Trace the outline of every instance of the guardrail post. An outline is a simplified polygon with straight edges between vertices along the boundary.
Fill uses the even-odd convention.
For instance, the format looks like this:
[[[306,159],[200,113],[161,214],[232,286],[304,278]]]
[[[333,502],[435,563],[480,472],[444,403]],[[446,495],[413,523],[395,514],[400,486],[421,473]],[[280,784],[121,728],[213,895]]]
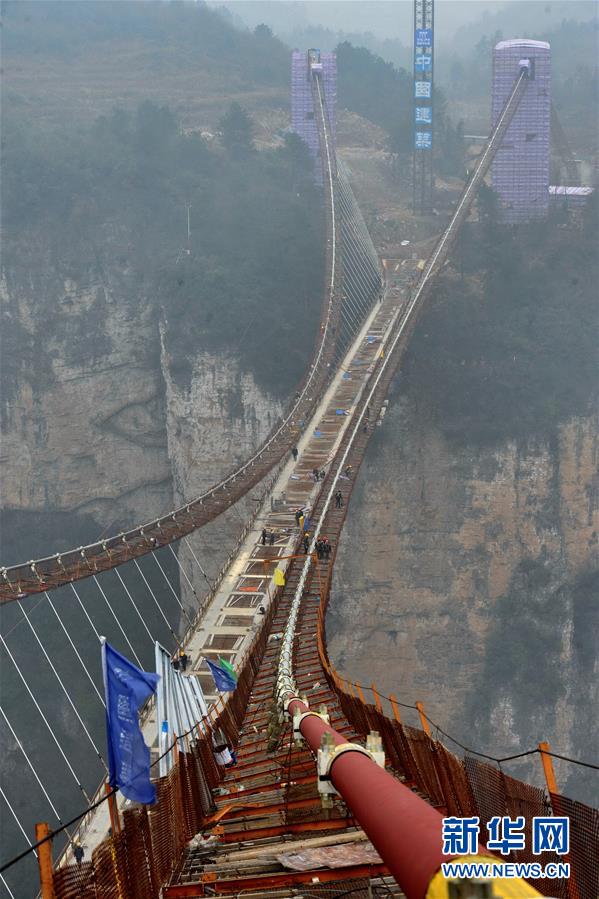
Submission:
[[[116,793],[113,793],[110,785],[107,781],[105,784],[105,791],[108,796],[108,804],[112,833],[115,834],[119,833],[121,829],[120,820],[116,798]]]
[[[398,702],[397,698],[395,694],[390,694],[389,698],[392,706],[394,718],[396,722],[401,724],[401,719]]]
[[[428,720],[425,713],[422,701],[417,701],[415,704],[418,711],[419,716],[422,728],[428,737],[430,737],[431,733]]]
[[[539,742],[538,747],[541,755],[541,759],[548,791],[550,795],[558,792],[552,760],[550,754],[549,756],[550,746],[548,742]]]
[[[372,682],[371,687],[374,699],[375,706],[378,713],[382,714],[382,706],[379,695],[377,691],[376,686],[374,682]]]
[[[40,889],[41,899],[55,899],[55,895],[53,885],[52,860],[52,844],[50,839],[45,839],[47,840],[38,847],[38,861],[40,877]],[[45,822],[35,824],[35,838],[36,844],[48,837],[50,832],[49,825]]]
[[[538,743],[546,783],[553,814],[557,817],[561,817],[561,811],[559,807],[559,800],[555,800],[559,794],[551,755],[550,754],[550,744],[545,741]],[[568,899],[580,899],[576,878],[576,873],[571,856],[568,854],[563,858],[570,863],[570,877],[566,883]]]

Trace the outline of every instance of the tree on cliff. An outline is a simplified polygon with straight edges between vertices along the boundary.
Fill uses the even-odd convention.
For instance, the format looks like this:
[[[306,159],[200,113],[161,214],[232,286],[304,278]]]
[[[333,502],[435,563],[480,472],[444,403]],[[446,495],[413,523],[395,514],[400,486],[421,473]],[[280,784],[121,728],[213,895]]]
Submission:
[[[254,127],[251,118],[239,103],[233,101],[224,117],[220,120],[219,125],[222,135],[223,145],[230,154],[236,157],[242,157],[252,153],[255,149],[253,138]]]

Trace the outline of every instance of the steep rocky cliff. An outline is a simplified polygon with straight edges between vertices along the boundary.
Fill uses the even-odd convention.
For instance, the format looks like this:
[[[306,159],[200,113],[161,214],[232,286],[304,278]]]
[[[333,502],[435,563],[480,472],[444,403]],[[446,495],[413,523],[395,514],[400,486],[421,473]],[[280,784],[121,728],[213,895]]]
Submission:
[[[494,447],[449,444],[427,408],[402,392],[400,376],[383,426],[376,432],[359,475],[339,553],[328,628],[330,652],[341,671],[368,683],[373,679],[384,694],[395,691],[405,703],[421,699],[437,724],[469,745],[497,754],[519,752],[541,739],[550,739],[561,753],[593,758],[598,741],[597,708],[599,618],[596,606],[596,539],[599,528],[596,479],[599,450],[596,419],[580,416],[562,424],[553,440],[507,441]],[[563,783],[571,773],[564,767],[559,771]]]
[[[171,359],[160,334],[168,336],[168,321],[158,322],[156,308],[124,270],[113,268],[103,279],[91,274],[85,285],[60,276],[23,282],[8,272],[1,285],[4,313],[4,385],[2,412],[3,498],[3,563],[16,562],[41,552],[51,553],[150,518],[196,495],[247,456],[263,440],[281,409],[281,402],[268,396],[230,353],[196,352],[190,381],[177,381],[171,374]],[[237,509],[232,522],[211,545],[210,567],[218,570],[227,535],[238,530],[245,513]]]

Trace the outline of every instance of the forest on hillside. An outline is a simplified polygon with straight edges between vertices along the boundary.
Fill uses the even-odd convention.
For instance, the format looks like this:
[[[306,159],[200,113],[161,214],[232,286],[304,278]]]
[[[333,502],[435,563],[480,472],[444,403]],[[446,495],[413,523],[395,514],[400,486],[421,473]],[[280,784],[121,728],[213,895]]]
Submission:
[[[323,264],[321,198],[312,176],[312,162],[303,142],[289,134],[280,148],[258,152],[253,144],[253,122],[240,105],[233,103],[221,121],[221,141],[210,145],[199,135],[181,133],[172,111],[146,101],[133,113],[119,109],[99,118],[89,129],[40,131],[34,123],[18,118],[6,126],[3,175],[5,246],[4,264],[10,290],[26,279],[24,244],[43,245],[46,264],[58,277],[79,281],[101,276],[104,265],[134,271],[157,315],[169,321],[169,349],[180,377],[184,377],[197,350],[207,347],[229,349],[267,391],[284,395],[300,379],[311,350],[320,312]],[[40,296],[36,314],[44,326],[44,342],[36,343],[34,332],[24,333],[12,318],[4,334],[4,347],[16,342],[19,353],[4,353],[5,402],[15,380],[22,375],[28,362],[50,371],[49,359],[44,367],[44,349],[61,319],[52,315],[57,299],[50,289]],[[65,347],[69,355],[92,352],[96,359],[110,352],[110,337],[102,331],[102,300],[81,322]],[[106,258],[106,240],[119,246],[117,258]],[[190,208],[191,236],[187,246],[187,204]]]
[[[494,193],[487,189],[481,196],[481,221],[464,226],[454,254],[452,270],[442,276],[432,303],[424,312],[411,341],[403,367],[406,389],[431,409],[444,435],[462,445],[495,445],[507,440],[552,436],[558,424],[575,415],[591,413],[599,382],[599,360],[596,350],[598,261],[597,257],[598,211],[596,196],[576,226],[565,212],[556,209],[548,219],[513,228],[497,225]]]

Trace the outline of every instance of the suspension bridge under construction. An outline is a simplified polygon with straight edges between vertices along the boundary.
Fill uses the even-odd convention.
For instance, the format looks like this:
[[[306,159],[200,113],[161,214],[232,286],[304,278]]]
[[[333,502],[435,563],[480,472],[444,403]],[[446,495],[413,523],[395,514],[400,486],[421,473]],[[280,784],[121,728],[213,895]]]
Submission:
[[[327,654],[326,615],[334,561],[357,472],[386,407],[386,394],[425,303],[529,85],[530,66],[517,67],[507,98],[450,219],[427,260],[379,260],[342,165],[337,160],[319,59],[312,55],[308,69],[322,179],[326,224],[326,270],[321,322],[313,357],[297,394],[262,446],[244,464],[193,500],[159,518],[87,546],[0,570],[0,602],[19,606],[33,646],[38,645],[83,728],[77,749],[95,759],[95,781],[90,785],[80,773],[80,761],[65,751],[59,728],[38,704],[29,672],[21,670],[7,637],[0,637],[8,665],[13,663],[21,690],[37,705],[45,739],[78,792],[82,814],[68,816],[29,756],[19,719],[1,712],[41,800],[35,835],[21,820],[17,798],[2,790],[4,814],[11,815],[23,836],[23,853],[2,863],[1,882],[7,896],[20,897],[19,870],[35,864],[43,899],[146,899],[212,896],[286,897],[405,896],[409,899],[487,896],[519,897],[543,895],[573,899],[596,899],[599,891],[599,812],[558,792],[550,744],[542,743],[520,756],[536,756],[545,776],[546,790],[509,776],[501,765],[510,759],[494,759],[456,745],[412,698],[381,695],[375,684],[356,684],[334,668]],[[160,639],[169,641],[168,654],[183,648],[191,663],[183,678],[198,683],[197,700],[182,691],[179,715],[162,743],[159,738],[162,713],[150,702],[141,723],[152,754],[158,802],[149,806],[128,804],[107,785],[101,748],[104,700],[98,682],[65,620],[65,604],[75,604],[99,639],[92,603],[82,599],[84,589],[110,612],[118,636],[134,663]],[[528,846],[533,817],[570,818],[569,852],[546,851],[542,863],[570,864],[570,877],[448,881],[441,872],[442,861],[470,858],[471,852],[442,852],[442,819],[451,816],[488,821],[495,816],[525,817],[526,849],[514,849],[502,860],[539,862]],[[237,546],[215,582],[208,578],[193,535],[252,490],[257,490],[261,509],[245,525]],[[51,608],[58,632],[89,683],[98,726],[93,728],[75,706],[43,636],[33,626],[28,605],[35,596]],[[221,657],[237,671],[236,690],[219,695],[201,662]],[[219,765],[213,748],[221,740],[236,754],[233,767]],[[331,554],[317,553],[317,540],[324,534],[332,545]],[[475,858],[498,861],[481,843]],[[136,627],[122,627],[123,604]],[[149,625],[149,608],[160,623],[160,634]],[[309,524],[307,546],[297,510]],[[73,850],[83,843],[84,859]],[[197,586],[208,580],[207,594]]]

